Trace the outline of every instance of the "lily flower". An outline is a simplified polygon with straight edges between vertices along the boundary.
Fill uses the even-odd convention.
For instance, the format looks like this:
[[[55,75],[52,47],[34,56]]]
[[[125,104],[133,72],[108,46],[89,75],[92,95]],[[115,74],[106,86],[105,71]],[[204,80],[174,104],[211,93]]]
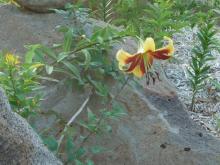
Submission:
[[[153,63],[153,60],[156,59],[164,60],[169,59],[172,55],[174,51],[173,40],[168,37],[163,37],[165,38],[163,39],[168,41],[168,44],[165,46],[159,49],[156,49],[155,47],[155,43],[153,39],[153,38],[150,37],[145,40],[145,41],[141,43],[138,52],[132,55],[122,49],[117,52],[116,57],[116,58],[119,63],[119,69],[127,73],[133,73],[136,77],[140,78],[144,76],[149,70],[151,67]]]

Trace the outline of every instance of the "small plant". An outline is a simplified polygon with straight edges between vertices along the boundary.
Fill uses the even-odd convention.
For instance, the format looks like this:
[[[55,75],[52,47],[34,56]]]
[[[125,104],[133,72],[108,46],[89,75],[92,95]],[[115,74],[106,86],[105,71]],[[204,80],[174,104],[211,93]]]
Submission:
[[[26,59],[24,63],[19,59],[19,57],[11,53],[0,53],[1,57],[0,58],[0,85],[4,88],[6,92],[13,110],[18,113],[22,116],[26,118],[31,114],[35,113],[35,110],[38,108],[40,99],[41,99],[41,95],[37,92],[40,87],[41,87],[38,81],[39,80],[39,76],[37,73],[37,69],[42,66],[42,64],[37,62],[32,62],[32,53],[29,51],[26,55]]]
[[[187,17],[186,17],[185,13],[179,13],[174,10],[174,3],[170,1],[158,0],[155,2],[157,3],[150,4],[150,2],[144,11],[145,12],[143,17],[141,18],[142,22],[141,26],[142,28],[142,36],[146,37],[147,36],[152,36],[157,41],[158,41],[164,36],[172,36],[173,33],[176,32],[183,27],[188,25]]]
[[[193,93],[192,96],[192,100],[190,110],[194,111],[195,98],[198,91],[204,88],[204,84],[206,79],[209,78],[209,73],[211,66],[209,62],[214,60],[212,53],[213,50],[218,50],[218,42],[215,36],[217,32],[216,31],[213,22],[208,22],[202,27],[201,28],[197,34],[200,44],[195,46],[192,52],[193,54],[191,63],[188,72],[191,78],[190,82],[191,82],[192,89]]]
[[[142,37],[140,38],[145,38],[149,36],[153,37],[156,41],[160,41],[160,39],[164,36],[172,36],[172,34],[188,24],[187,15],[186,17],[186,12],[182,13],[176,10],[175,9],[175,4],[173,1],[157,0],[153,2],[146,2],[138,0],[139,1],[133,0],[128,0],[124,1],[118,1],[116,5],[114,6],[117,18],[118,19],[114,19],[113,23],[116,25],[122,25],[126,27],[129,26],[136,32],[136,35]]]
[[[113,0],[101,0],[98,4],[98,6],[96,10],[94,12],[93,10],[93,15],[95,15],[95,17],[105,22],[110,23],[112,21],[114,13],[113,10]],[[97,2],[96,0],[94,4],[97,6]]]
[[[143,15],[143,9],[147,6],[145,3],[141,3],[140,0],[119,0],[115,3],[114,7],[115,15],[116,15],[116,19],[113,20],[113,24],[117,25],[118,26],[123,26],[125,27],[130,26],[137,36],[140,36],[142,28],[142,24],[140,19]]]

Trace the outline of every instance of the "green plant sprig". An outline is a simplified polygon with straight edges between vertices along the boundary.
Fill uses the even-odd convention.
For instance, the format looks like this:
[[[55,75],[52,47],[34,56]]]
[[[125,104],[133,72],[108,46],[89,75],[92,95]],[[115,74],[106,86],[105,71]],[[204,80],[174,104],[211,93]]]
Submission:
[[[40,77],[36,72],[38,68],[43,66],[43,64],[36,62],[32,61],[28,61],[32,58],[27,58],[33,55],[32,54],[30,50],[26,53],[25,57],[26,59],[25,61],[21,61],[17,56],[11,53],[6,53],[4,52],[0,53],[1,56],[0,61],[0,70],[1,68],[0,77],[0,84],[4,90],[5,90],[8,97],[13,110],[22,116],[22,117],[27,118],[32,114],[36,113],[36,112],[39,108],[39,103],[42,96],[39,89],[43,88],[44,87],[39,84],[39,77]]]
[[[67,56],[62,59],[64,60],[64,59],[69,57],[69,55],[72,55],[81,51],[85,49],[89,48],[105,43],[109,43],[109,42],[118,40],[129,36],[127,35],[123,35],[125,36],[120,36],[114,37],[110,39],[103,40],[103,41],[102,43],[98,42],[91,43],[75,49],[75,50],[67,52],[66,54]],[[60,62],[56,60],[56,61],[53,62],[49,65],[56,65],[54,64],[58,63]],[[69,58],[68,60],[71,60],[76,57],[71,57],[73,58]]]
[[[192,111],[194,111],[195,101],[196,95],[200,90],[204,88],[204,84],[208,77],[209,79],[209,73],[211,66],[208,62],[212,61],[215,59],[212,54],[213,49],[214,50],[219,50],[218,43],[218,42],[215,36],[217,32],[215,28],[215,26],[214,22],[207,22],[203,27],[202,26],[197,34],[200,44],[201,45],[197,45],[193,48],[192,53],[193,53],[192,60],[190,64],[190,69],[189,67],[188,72],[189,74],[191,79],[190,80],[193,94],[192,95],[192,99],[190,109]]]

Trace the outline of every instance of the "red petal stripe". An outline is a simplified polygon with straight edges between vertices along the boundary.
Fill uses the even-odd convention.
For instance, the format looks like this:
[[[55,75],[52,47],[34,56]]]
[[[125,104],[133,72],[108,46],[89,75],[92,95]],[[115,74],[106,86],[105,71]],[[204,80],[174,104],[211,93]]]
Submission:
[[[128,57],[125,61],[126,64],[130,63],[137,60],[138,56],[139,55],[133,55],[132,57]]]
[[[128,72],[132,72],[130,71],[134,70],[135,67],[140,63],[141,57],[142,56],[136,56],[138,57],[134,58],[132,62],[130,62],[131,64],[127,70],[125,71]]]
[[[149,53],[155,58],[158,59],[165,60],[171,57],[171,56],[168,55],[169,52],[171,52],[167,49],[161,49],[163,50],[158,50],[154,52]]]
[[[146,71],[145,66],[145,65],[143,57],[142,56],[140,63],[140,69],[143,75]]]

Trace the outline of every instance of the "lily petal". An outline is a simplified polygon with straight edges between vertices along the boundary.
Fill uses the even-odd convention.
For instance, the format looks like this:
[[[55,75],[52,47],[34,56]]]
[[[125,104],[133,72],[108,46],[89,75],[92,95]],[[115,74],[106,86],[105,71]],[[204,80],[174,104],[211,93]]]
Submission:
[[[137,65],[133,70],[132,72],[135,76],[139,78],[143,77],[143,76],[145,72],[144,72],[141,70],[140,65]]]
[[[138,54],[136,55],[135,55],[131,57],[130,57],[126,60],[126,64],[130,63],[130,65],[128,69],[127,68],[126,72],[132,72],[138,64],[139,66],[142,59],[142,57]]]
[[[146,73],[151,67],[153,63],[153,56],[150,55],[152,54],[146,53],[143,55],[143,59],[140,64],[141,70]]]
[[[145,67],[145,63],[143,57],[140,63],[140,69],[143,74],[144,72],[145,74],[146,70],[147,67]]]
[[[165,36],[164,39],[167,40],[168,40],[168,45],[165,46],[165,47],[155,50],[157,51],[151,52],[150,53],[154,58],[159,59],[165,60],[170,58],[171,56],[174,52],[174,48],[172,39],[169,39],[171,38]]]
[[[167,40],[168,41],[168,45],[165,47],[169,50],[169,54],[173,54],[174,53],[174,49],[173,40],[170,38],[166,36],[164,36],[164,40]]]
[[[128,53],[121,49],[121,50],[118,51],[116,55],[116,59],[118,60],[119,64],[119,69],[122,70],[123,70],[123,66],[127,64],[127,62],[126,62],[129,57],[132,57],[132,55]]]
[[[154,38],[148,37],[150,38],[146,38],[145,42],[143,44],[143,48],[145,52],[152,51],[152,52],[155,51],[155,43],[153,39]]]
[[[130,57],[131,57],[133,56],[122,49],[118,51],[116,55],[116,58],[120,63],[125,64],[126,64],[126,60]]]
[[[164,60],[168,59],[172,56],[170,54],[169,56],[169,51],[166,49],[161,49],[159,50],[154,51],[156,52],[151,52],[151,54],[154,58]]]

